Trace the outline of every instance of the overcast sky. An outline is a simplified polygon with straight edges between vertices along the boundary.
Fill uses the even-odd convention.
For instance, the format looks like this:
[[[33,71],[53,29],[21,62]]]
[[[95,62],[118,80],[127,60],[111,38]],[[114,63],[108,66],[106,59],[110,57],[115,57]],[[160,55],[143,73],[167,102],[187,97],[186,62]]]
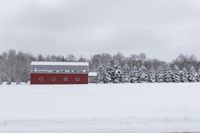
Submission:
[[[3,52],[9,49],[14,49],[37,54],[41,53],[45,55],[50,54],[65,55],[70,54],[74,54],[77,56],[83,55],[88,57],[93,54],[106,52],[113,54],[117,52],[121,52],[127,55],[134,53],[137,54],[142,52],[147,54],[150,57],[165,60],[171,60],[181,53],[186,54],[193,54],[200,58],[200,0],[0,0],[0,52]]]

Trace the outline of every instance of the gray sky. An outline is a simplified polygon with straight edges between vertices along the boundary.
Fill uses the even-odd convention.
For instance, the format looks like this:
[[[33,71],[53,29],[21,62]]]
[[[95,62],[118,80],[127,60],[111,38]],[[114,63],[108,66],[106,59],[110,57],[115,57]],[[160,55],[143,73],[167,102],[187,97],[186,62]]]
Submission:
[[[83,55],[88,57],[93,54],[105,52],[113,54],[119,51],[127,55],[134,53],[138,54],[142,52],[153,58],[153,57],[168,61],[174,58],[181,53],[186,54],[193,54],[200,57],[200,5],[200,0],[0,0],[0,52],[6,51],[10,49],[22,50],[24,52],[30,52],[34,54],[38,54],[41,53],[45,55],[49,54],[66,55],[71,53],[77,56]]]

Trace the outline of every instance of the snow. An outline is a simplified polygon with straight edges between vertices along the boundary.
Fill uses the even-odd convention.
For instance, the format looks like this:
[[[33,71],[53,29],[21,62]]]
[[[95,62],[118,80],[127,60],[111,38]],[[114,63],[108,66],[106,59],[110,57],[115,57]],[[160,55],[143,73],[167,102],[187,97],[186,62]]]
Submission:
[[[87,75],[91,76],[95,76],[93,77],[97,76],[97,72],[89,72],[90,73]]]
[[[37,62],[32,62],[31,65],[54,65],[52,66],[57,65],[60,66],[58,65],[65,66],[89,66],[89,63],[87,62],[39,62],[35,61]]]
[[[141,84],[99,84],[77,85],[0,85],[0,133],[95,133],[111,133],[156,132],[200,132],[200,108],[199,104],[200,98],[200,83],[143,83]]]

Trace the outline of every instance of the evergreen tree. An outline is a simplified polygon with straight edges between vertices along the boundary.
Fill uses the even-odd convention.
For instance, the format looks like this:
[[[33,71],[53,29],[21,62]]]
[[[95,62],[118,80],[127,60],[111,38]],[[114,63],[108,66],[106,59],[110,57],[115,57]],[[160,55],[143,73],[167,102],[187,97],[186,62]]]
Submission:
[[[130,82],[131,78],[130,79],[131,75],[131,72],[129,67],[126,63],[124,67],[123,67],[124,81],[125,82]]]
[[[183,71],[180,71],[180,78],[181,82],[188,82],[188,79],[189,77],[187,69],[185,67],[181,70]]]
[[[188,81],[191,82],[196,82],[197,80],[198,75],[194,67],[195,66],[191,66],[189,69],[189,76]]]
[[[124,81],[124,75],[122,71],[120,66],[119,65],[115,65],[114,68],[114,74],[113,79],[113,83],[121,83],[119,82],[124,83],[125,79]]]
[[[153,67],[151,67],[151,69],[148,75],[149,76],[148,80],[149,78],[148,82],[153,83],[156,81],[155,76],[155,71]]]
[[[173,73],[168,63],[167,65],[163,66],[164,68],[163,67],[164,71],[164,82],[168,82],[166,83],[171,82],[172,82],[172,77]],[[162,72],[162,71],[161,70],[161,72]]]
[[[131,83],[138,83],[138,77],[139,73],[136,66],[134,66],[132,71],[131,74]]]
[[[119,72],[120,76],[120,81],[121,83],[125,83],[125,75],[122,69],[120,69],[120,74]]]
[[[111,76],[106,70],[105,74],[104,79],[103,78],[104,83],[108,83],[112,81]]]
[[[176,65],[174,65],[173,70],[173,76],[172,74],[173,82],[179,83],[180,82],[181,82],[180,74],[180,70],[178,66]]]
[[[104,82],[105,72],[102,66],[99,66],[97,70],[97,75],[96,79],[97,83],[100,83]]]
[[[163,66],[159,66],[156,72],[156,82],[160,83],[164,82],[164,67]]]
[[[111,63],[111,64],[107,70],[107,72],[110,76],[111,80],[111,82],[116,83],[124,82],[124,76],[122,72],[121,67],[115,62]]]
[[[148,82],[148,75],[147,70],[143,64],[139,70],[139,82]]]
[[[108,81],[114,83],[115,78],[115,74],[114,65],[113,67],[112,65],[108,67],[106,73],[107,71],[107,76],[109,80],[110,78],[110,81]]]

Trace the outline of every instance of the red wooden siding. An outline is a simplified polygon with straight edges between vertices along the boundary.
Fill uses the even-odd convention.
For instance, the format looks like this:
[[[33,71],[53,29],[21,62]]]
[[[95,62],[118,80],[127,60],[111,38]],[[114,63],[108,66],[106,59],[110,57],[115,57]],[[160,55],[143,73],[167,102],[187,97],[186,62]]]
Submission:
[[[48,73],[31,73],[31,84],[88,84],[88,74],[56,74],[52,73],[54,74]]]

